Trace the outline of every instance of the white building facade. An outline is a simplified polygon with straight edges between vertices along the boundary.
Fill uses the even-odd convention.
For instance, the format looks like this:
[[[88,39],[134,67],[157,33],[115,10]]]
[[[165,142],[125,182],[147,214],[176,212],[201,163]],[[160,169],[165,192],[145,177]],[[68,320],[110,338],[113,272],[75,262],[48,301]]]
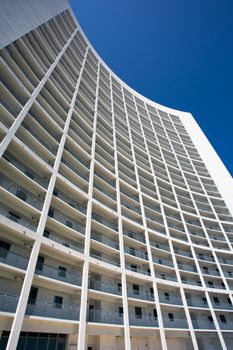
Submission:
[[[199,350],[233,350],[233,186],[231,177],[190,113],[170,109],[151,101],[134,91],[118,78],[104,63],[87,40],[66,0],[24,0],[17,2],[2,0],[0,16],[0,290],[0,350]]]

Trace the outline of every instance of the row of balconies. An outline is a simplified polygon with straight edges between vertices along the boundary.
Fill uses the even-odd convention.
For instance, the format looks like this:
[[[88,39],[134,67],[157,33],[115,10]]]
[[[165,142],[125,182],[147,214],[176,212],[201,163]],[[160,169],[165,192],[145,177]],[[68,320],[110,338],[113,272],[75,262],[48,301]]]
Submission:
[[[78,305],[67,305],[62,303],[62,299],[58,297],[54,297],[54,301],[53,303],[41,300],[29,299],[25,314],[48,318],[53,318],[66,320],[73,320],[75,321],[79,320],[79,311],[80,309]],[[87,312],[87,322],[103,323],[121,325],[124,323],[123,318],[123,309],[120,305],[118,312],[110,311],[97,308],[93,305],[89,305],[89,309]],[[149,310],[139,307],[130,307],[129,318],[129,322],[131,326],[152,327],[158,327],[158,319],[156,309]],[[163,314],[163,324],[165,328],[188,328],[188,325],[184,315],[172,312],[164,313]],[[18,303],[18,296],[2,293],[0,293],[0,308],[1,312],[14,313]],[[198,317],[194,314],[191,318],[194,329],[215,329],[215,326],[212,317],[205,314]],[[227,329],[231,330],[233,327],[233,322],[224,315],[219,315],[219,323],[220,329]]]

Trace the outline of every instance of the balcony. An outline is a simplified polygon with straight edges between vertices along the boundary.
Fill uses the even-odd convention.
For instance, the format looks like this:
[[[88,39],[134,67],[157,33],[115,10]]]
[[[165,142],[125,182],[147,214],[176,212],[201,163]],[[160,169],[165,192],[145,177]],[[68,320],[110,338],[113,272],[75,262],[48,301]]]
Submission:
[[[27,315],[31,315],[44,317],[60,319],[68,320],[72,320],[76,321],[79,320],[79,313],[80,309],[78,305],[77,306],[61,304],[57,304],[44,301],[40,300],[30,300],[30,303],[28,303],[25,314]]]
[[[77,285],[81,286],[82,279],[81,274],[73,273],[61,270],[54,267],[53,267],[43,264],[42,264],[36,267],[35,273],[39,275],[42,275],[48,277],[52,279],[59,280],[59,281],[75,285]]]
[[[29,259],[25,257],[15,253],[2,248],[0,248],[0,262],[5,264],[9,265],[25,270],[27,269],[28,261]]]
[[[157,318],[156,318],[151,315],[129,315],[129,320],[130,326],[134,326],[149,327],[158,327],[158,323]]]
[[[174,268],[173,262],[169,260],[162,258],[153,258],[153,262],[157,264],[166,266]]]
[[[171,293],[169,293],[169,296],[161,295],[163,294],[159,295],[160,304],[161,303],[171,304],[178,305],[183,305],[183,303],[181,299],[181,298],[178,297],[174,295],[171,295]]]
[[[48,237],[45,232],[44,235],[45,237],[54,241],[68,248],[70,248],[76,251],[83,253],[84,247],[79,244],[70,242],[66,239],[64,239],[52,233],[49,233]]]
[[[96,310],[93,309],[89,310],[89,311],[87,319],[89,323],[90,322],[102,323],[111,324],[117,324],[122,325],[123,323],[123,314],[119,314],[118,312],[112,312],[101,310]]]
[[[154,294],[149,291],[140,290],[128,289],[127,293],[129,298],[133,298],[145,300],[150,301],[154,301]]]
[[[148,260],[148,258],[147,253],[142,252],[136,249],[128,247],[125,247],[125,253],[130,254],[132,256],[133,256],[137,257],[141,259]]]
[[[186,320],[184,319],[175,319],[163,318],[163,321],[164,327],[169,328],[188,328],[188,325]]]
[[[192,258],[192,256],[191,252],[190,252],[183,250],[182,251],[178,249],[174,248],[174,252],[179,255],[186,256]]]
[[[135,240],[139,241],[143,243],[146,243],[144,236],[144,235],[137,234],[137,233],[125,230],[123,232],[124,236],[128,237]]]
[[[15,313],[17,307],[19,296],[4,293],[0,293],[0,311],[2,312]]]
[[[110,264],[113,265],[120,267],[120,261],[116,259],[114,259],[109,256],[109,257],[101,255],[102,254],[98,254],[94,252],[92,252],[91,251],[90,256],[96,259]]]
[[[91,289],[104,292],[107,293],[121,295],[121,285],[119,285],[102,281],[91,278],[89,281],[89,289]]]
[[[126,269],[131,271],[145,275],[150,276],[151,274],[149,270],[144,270],[138,266],[134,265],[133,266],[131,265],[126,264]]]
[[[201,298],[203,297],[190,297],[192,298],[185,297],[187,298],[187,302],[188,306],[192,307],[209,308],[208,303],[205,297]]]
[[[154,241],[150,240],[150,243],[152,247],[156,248],[170,252],[170,250],[169,246],[164,244],[158,243]]]
[[[91,238],[94,240],[104,244],[113,248],[119,250],[119,243],[113,240],[102,236],[102,235],[95,232],[92,232],[91,234]]]
[[[195,266],[191,266],[186,264],[180,263],[178,261],[178,268],[185,271],[188,271],[197,273],[197,268]]]
[[[214,322],[212,322],[205,320],[192,320],[194,330],[195,329],[215,329],[215,327]]]
[[[118,231],[118,226],[110,221],[104,218],[98,214],[94,213],[92,213],[92,219],[93,219],[101,224],[102,224],[108,227],[114,231]]]

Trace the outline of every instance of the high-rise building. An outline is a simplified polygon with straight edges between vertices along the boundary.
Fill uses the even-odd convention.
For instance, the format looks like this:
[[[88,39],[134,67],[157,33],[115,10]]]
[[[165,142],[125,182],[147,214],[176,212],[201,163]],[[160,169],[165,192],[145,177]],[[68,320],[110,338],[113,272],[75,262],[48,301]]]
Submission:
[[[147,350],[233,350],[233,218],[233,193],[232,179],[190,113],[181,112],[157,104],[140,95],[125,84],[108,68],[95,51],[80,28],[66,0],[28,0],[14,1],[2,0],[0,14],[0,157],[0,350]]]

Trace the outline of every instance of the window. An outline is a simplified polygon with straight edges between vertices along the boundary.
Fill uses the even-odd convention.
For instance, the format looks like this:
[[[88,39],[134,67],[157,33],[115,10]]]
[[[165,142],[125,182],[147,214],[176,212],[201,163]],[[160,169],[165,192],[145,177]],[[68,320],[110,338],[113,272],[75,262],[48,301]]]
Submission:
[[[142,311],[141,307],[135,307],[135,317],[138,319],[142,319]]]
[[[54,210],[53,209],[49,209],[48,214],[49,217],[53,217],[54,215]]]
[[[129,253],[134,256],[136,255],[135,250],[135,248],[129,247]]]
[[[2,157],[9,162],[11,162],[9,158],[4,154],[3,153]]]
[[[154,291],[152,286],[150,289],[150,293],[153,298],[154,295]]]
[[[54,188],[53,193],[54,196],[58,196],[58,192],[56,188]]]
[[[139,285],[133,284],[133,294],[135,295],[139,295]]]
[[[163,264],[163,262],[161,258],[159,258],[158,261],[159,264]]]
[[[220,305],[220,303],[218,297],[213,297],[214,302],[216,305]]]
[[[26,201],[27,197],[27,194],[23,191],[20,189],[18,189],[16,193],[16,196],[21,199],[21,200]]]
[[[32,171],[28,169],[26,169],[24,173],[25,173],[25,175],[32,179],[34,179],[34,175]]]
[[[51,231],[45,230],[44,231],[43,236],[47,238],[49,238],[50,232]]]
[[[55,308],[61,308],[62,307],[63,297],[59,296],[54,296],[54,299],[53,304]]]
[[[227,323],[226,319],[224,315],[219,315],[220,321],[225,324]]]
[[[228,303],[231,307],[232,303],[230,298],[227,298]]]
[[[153,309],[153,315],[155,320],[157,320],[157,310],[155,309]]]
[[[132,264],[131,265],[131,270],[137,272],[137,266]]]
[[[210,288],[214,288],[214,285],[212,281],[208,281],[208,284]]]
[[[166,300],[170,300],[170,297],[168,292],[166,292],[164,293],[165,299]]]
[[[10,251],[11,244],[8,243],[0,240],[0,258],[2,259],[6,259],[8,254],[9,249]]]
[[[36,269],[37,270],[42,271],[43,270],[44,258],[44,257],[39,255],[37,260]]]
[[[13,221],[18,223],[20,221],[21,217],[10,211],[8,213],[8,218]]]
[[[117,287],[118,285],[118,292],[121,292],[122,290],[122,284],[120,283],[118,283]]]
[[[133,239],[134,238],[134,234],[132,232],[128,232],[128,237],[129,237]]]
[[[165,274],[161,274],[161,278],[165,280],[166,278]]]
[[[213,323],[213,319],[212,316],[208,316],[208,319],[210,323]]]
[[[58,276],[62,278],[65,278],[66,277],[66,273],[67,269],[65,267],[59,266],[58,272]]]
[[[207,267],[203,267],[203,271],[205,274],[209,274],[208,268]]]
[[[123,317],[123,307],[119,307],[118,311],[119,313],[119,317]]]
[[[65,224],[66,226],[70,228],[74,227],[73,226],[73,223],[71,221],[67,220],[66,219]]]
[[[31,287],[29,295],[28,302],[30,304],[35,304],[36,302],[37,295],[38,291],[38,288],[34,287]]]
[[[228,271],[228,274],[231,278],[232,276],[232,272],[230,271]]]
[[[173,313],[168,313],[169,321],[174,321],[174,317]]]

